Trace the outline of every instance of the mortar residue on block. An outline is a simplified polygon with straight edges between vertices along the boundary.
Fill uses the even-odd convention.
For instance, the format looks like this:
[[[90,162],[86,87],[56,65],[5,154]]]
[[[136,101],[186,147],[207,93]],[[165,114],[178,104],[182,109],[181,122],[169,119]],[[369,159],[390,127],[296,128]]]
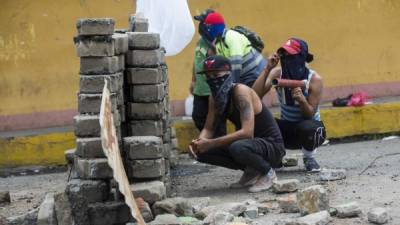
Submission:
[[[108,86],[110,93],[114,93],[122,89],[123,85],[124,78],[122,73],[118,73],[112,74],[88,75],[80,75],[80,93],[103,93],[104,83],[105,78],[108,82]]]
[[[165,89],[163,84],[156,84],[152,85],[131,85],[130,88],[130,98],[131,102],[140,103],[150,103],[159,102],[163,100],[165,96]]]
[[[154,50],[128,50],[127,54],[126,61],[127,66],[136,67],[154,68],[160,66],[160,65],[165,63],[165,53],[161,49],[158,49]]]
[[[99,115],[92,115],[82,114],[74,117],[75,133],[76,137],[98,137],[100,136],[100,132]],[[120,126],[120,120],[119,113],[113,113],[113,116],[114,124],[116,127],[117,136],[120,135],[118,130]]]
[[[111,74],[119,72],[124,70],[125,66],[125,59],[124,55],[117,55],[119,56],[91,57],[81,57],[80,60],[80,73],[83,74],[89,75],[100,74]]]
[[[83,19],[78,20],[76,25],[78,33],[78,35],[112,35],[114,32],[114,28],[115,22],[113,19],[109,18],[87,18]]]
[[[123,140],[124,146],[124,150],[126,154],[126,156],[130,159],[157,159],[163,157],[163,149],[162,140],[160,137],[152,136],[134,136],[130,137],[125,137]]]
[[[128,84],[159,84],[165,81],[162,71],[159,66],[158,68],[126,68],[126,79]]]
[[[128,46],[129,44],[129,49],[140,50],[151,50],[158,49],[160,46],[160,36],[158,33],[140,32],[129,32],[127,33],[129,41]]]
[[[130,136],[162,136],[164,131],[163,126],[163,122],[158,120],[132,120],[134,121],[130,121],[128,129],[129,129],[129,132],[128,132]]]
[[[108,179],[113,177],[112,169],[109,167],[107,159],[99,158],[101,159],[88,159],[76,158],[75,161],[75,168],[77,172],[79,178],[88,179]]]

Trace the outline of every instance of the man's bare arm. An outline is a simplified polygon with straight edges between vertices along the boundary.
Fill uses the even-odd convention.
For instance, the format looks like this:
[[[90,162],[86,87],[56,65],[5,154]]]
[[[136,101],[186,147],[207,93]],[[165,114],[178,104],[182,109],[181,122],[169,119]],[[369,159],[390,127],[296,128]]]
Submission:
[[[268,93],[272,87],[272,80],[280,77],[281,73],[281,69],[279,68],[275,68],[273,69],[272,69],[268,72],[268,70],[264,70],[264,72],[258,77],[253,85],[253,89],[261,99],[265,96],[264,95]]]
[[[322,79],[319,75],[315,73],[311,79],[309,86],[309,94],[307,98],[300,92],[298,90],[294,90],[293,94],[294,100],[295,98],[298,102],[301,110],[304,117],[309,118],[311,118],[315,113],[319,104],[322,94],[323,86]]]
[[[234,142],[238,140],[245,139],[250,139],[254,137],[254,111],[253,102],[251,96],[251,89],[244,85],[237,85],[234,90],[234,98],[235,104],[238,109],[240,113],[241,125],[241,129],[236,131],[232,133],[219,138],[213,139],[213,146],[218,147],[227,146]]]
[[[214,131],[215,116],[214,101],[211,95],[209,97],[209,103],[208,112],[205,125],[201,132],[199,136],[199,138],[206,138],[208,139],[213,137]]]

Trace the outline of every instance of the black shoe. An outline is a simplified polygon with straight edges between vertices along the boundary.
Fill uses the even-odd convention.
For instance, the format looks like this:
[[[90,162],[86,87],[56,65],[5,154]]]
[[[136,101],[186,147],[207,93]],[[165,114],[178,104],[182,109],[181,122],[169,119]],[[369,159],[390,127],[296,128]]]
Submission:
[[[320,166],[314,158],[303,158],[304,165],[306,169],[307,172],[319,172],[321,171],[321,167]]]

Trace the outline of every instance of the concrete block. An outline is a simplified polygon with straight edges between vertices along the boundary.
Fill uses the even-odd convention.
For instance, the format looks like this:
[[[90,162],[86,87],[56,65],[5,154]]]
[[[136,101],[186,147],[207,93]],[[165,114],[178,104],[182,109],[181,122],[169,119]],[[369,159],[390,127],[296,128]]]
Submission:
[[[279,180],[276,182],[274,182],[274,184],[272,188],[274,193],[285,193],[297,191],[300,181],[296,179],[287,179],[285,180]]]
[[[83,158],[103,158],[107,157],[105,156],[102,148],[101,139],[100,137],[94,137],[92,138],[77,138],[76,141],[76,149],[75,154],[80,157]]]
[[[165,114],[165,110],[163,101],[158,103],[128,103],[128,109],[127,113],[129,118],[137,120],[157,120],[162,119]]]
[[[37,225],[58,225],[55,211],[54,194],[52,193],[47,193],[44,200],[40,206],[39,209],[37,221]]]
[[[158,49],[160,46],[160,36],[158,33],[140,32],[128,32],[127,35],[128,35],[129,43],[129,49],[142,50],[151,50]]]
[[[320,175],[320,180],[325,181],[331,181],[345,179],[346,177],[346,170],[344,169],[324,169],[326,168],[322,169],[319,175]]]
[[[64,156],[68,164],[73,164],[75,153],[76,149],[70,149],[68,150],[67,150],[64,152]]]
[[[177,151],[179,144],[178,143],[178,139],[176,138],[172,138],[171,141],[171,149],[176,149]]]
[[[136,15],[131,15],[129,19],[129,31],[136,32],[148,32],[148,30],[149,24],[148,19],[135,16]]]
[[[128,50],[128,35],[124,33],[114,33],[112,36],[112,38],[114,42],[115,55],[125,54]]]
[[[125,137],[123,140],[124,146],[124,150],[126,154],[129,159],[155,159],[162,158],[163,156],[163,149],[162,140],[160,137],[152,136],[133,136],[129,137]]]
[[[82,201],[86,203],[86,204],[105,201],[109,197],[110,187],[106,182],[102,180],[89,180],[73,179],[68,182],[66,189],[66,192],[70,203],[72,204],[78,201]]]
[[[78,137],[99,137],[100,135],[100,130],[99,115],[78,115],[74,117],[75,135]],[[116,127],[117,137],[120,137],[120,118],[118,113],[113,113],[113,116],[114,124]]]
[[[108,87],[111,93],[113,93],[117,92],[122,89],[123,85],[123,74],[121,73],[116,73],[114,74],[90,75],[81,75],[80,78],[80,93],[101,93],[103,92],[104,84],[104,80],[107,79],[108,81]]]
[[[117,33],[110,36],[78,36],[74,38],[74,41],[78,57],[82,57],[99,56],[97,57],[106,56],[111,56],[123,54],[128,50],[128,34],[117,34]]]
[[[165,81],[162,72],[160,68],[126,68],[126,72],[125,72],[128,85],[129,84],[159,84]]]
[[[298,191],[297,195],[297,199],[300,212],[303,215],[314,213],[325,210],[329,210],[329,199],[328,194],[326,190],[323,186],[319,185],[314,185],[299,191]]]
[[[130,136],[162,136],[164,130],[162,121],[152,120],[138,120],[134,121],[131,121],[129,125],[129,132],[128,132]]]
[[[154,68],[160,66],[160,65],[165,63],[165,53],[161,50],[159,49],[155,49],[157,50],[130,50],[127,52],[126,63],[128,66],[137,67]]]
[[[374,208],[370,210],[367,215],[368,217],[368,221],[375,224],[384,224],[388,222],[389,220],[389,216],[386,210],[387,209],[381,208]]]
[[[166,198],[166,189],[164,183],[160,181],[151,181],[147,182],[142,182],[134,183],[130,186],[133,192],[133,194],[136,198],[139,197],[143,198],[148,203],[152,204],[157,201],[160,201]]]
[[[362,213],[359,204],[356,202],[351,202],[344,204],[335,206],[332,208],[335,208],[337,212],[336,215],[336,216],[340,218],[355,217],[359,216]]]
[[[172,151],[171,144],[169,143],[164,143],[163,146],[163,156],[164,158],[169,159],[170,157],[170,152]]]
[[[284,197],[281,197],[277,199],[279,206],[285,214],[286,213],[298,213],[299,211],[299,209],[297,203],[297,199],[296,194],[290,194]]]
[[[127,161],[128,173],[130,178],[157,178],[162,177],[165,173],[165,164],[164,159],[160,158],[162,159],[146,160],[131,160]]]
[[[102,94],[84,94],[82,93],[78,95],[78,111],[80,114],[84,114],[88,113],[93,114],[99,114],[102,100]],[[115,94],[111,94],[110,96],[111,104],[111,108],[112,112],[116,112],[117,110],[117,95]]]
[[[170,127],[167,127],[165,130],[164,134],[163,135],[163,142],[166,143],[171,143],[171,131]]]
[[[98,74],[111,74],[123,71],[125,66],[125,59],[124,55],[118,55],[120,56],[90,57],[81,57],[80,60],[80,73],[83,74],[89,75]]]
[[[153,85],[134,85],[130,86],[130,100],[131,102],[140,103],[151,103],[160,102],[164,99],[165,95],[165,91],[164,86],[163,84],[155,84]]]
[[[91,225],[101,225],[120,224],[124,224],[128,222],[133,220],[129,207],[125,203],[121,201],[122,202],[112,202],[96,203],[88,205],[89,218]]]
[[[88,159],[76,158],[75,161],[75,168],[77,172],[79,178],[88,179],[105,179],[112,178],[113,174],[112,170],[109,166],[107,160],[102,158],[98,159]]]
[[[78,35],[112,35],[114,32],[114,28],[115,22],[113,19],[109,18],[87,18],[83,19],[78,20],[76,25],[78,33]]]

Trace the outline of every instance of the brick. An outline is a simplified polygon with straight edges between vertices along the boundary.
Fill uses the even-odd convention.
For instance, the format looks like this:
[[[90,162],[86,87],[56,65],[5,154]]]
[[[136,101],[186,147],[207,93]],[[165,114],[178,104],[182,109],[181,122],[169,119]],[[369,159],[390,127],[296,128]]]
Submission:
[[[160,66],[160,65],[165,63],[165,55],[163,51],[159,49],[155,49],[157,50],[129,50],[127,53],[126,63],[128,66],[139,67],[152,68]]]
[[[161,177],[166,174],[165,173],[165,164],[164,159],[157,159],[153,160],[135,160],[129,161],[127,162],[128,172],[130,178],[157,178]]]
[[[129,207],[123,202],[106,202],[102,203],[96,203],[88,205],[89,211],[88,209],[90,221],[90,225],[101,225],[120,224],[124,224],[128,222],[133,220],[130,211]]]
[[[132,102],[141,103],[150,103],[159,102],[163,100],[165,96],[165,89],[163,84],[157,84],[153,85],[132,85],[130,89],[130,99]]]
[[[73,203],[79,200],[85,202],[86,204],[105,201],[109,196],[110,187],[105,181],[101,180],[87,180],[77,179],[73,179],[68,182],[66,189],[67,194],[69,199],[71,203]]]
[[[78,115],[74,117],[75,133],[76,137],[99,137],[100,135],[100,130],[99,115]],[[114,124],[116,127],[117,137],[120,137],[120,121],[119,114],[117,113],[113,113]]]
[[[111,36],[78,36],[74,38],[74,41],[78,57],[101,56],[111,56],[123,54],[128,50],[128,34],[114,34]]]
[[[160,201],[166,198],[166,189],[164,183],[160,181],[150,181],[148,182],[141,182],[135,183],[131,185],[131,188],[135,197],[135,198],[140,197],[150,204],[152,204],[156,202],[156,201]]]
[[[127,137],[123,139],[124,145],[124,150],[126,154],[129,159],[157,159],[163,157],[163,149],[162,140],[160,137],[152,136],[133,136],[131,137]]]
[[[129,84],[157,84],[161,83],[165,80],[162,72],[160,68],[127,68],[125,73],[126,75],[128,85]]]
[[[149,119],[161,119],[165,113],[163,101],[159,103],[128,103],[128,117],[132,119],[142,119],[144,120]]]
[[[160,36],[158,33],[140,32],[129,32],[127,33],[129,41],[128,46],[129,44],[129,49],[147,50],[151,50],[158,49],[160,45]]]
[[[148,32],[149,23],[147,18],[141,18],[134,15],[131,15],[129,19],[129,31],[138,32]]]
[[[80,157],[83,158],[103,158],[107,157],[105,156],[102,148],[101,139],[100,137],[95,137],[93,138],[77,138],[76,141],[76,149],[75,154]]]
[[[125,64],[125,59],[124,55],[118,55],[120,56],[98,57],[81,57],[80,60],[80,73],[83,74],[91,75],[96,74],[111,74],[119,72],[124,70]]]
[[[75,168],[77,172],[77,174],[79,178],[88,179],[105,179],[112,178],[113,175],[112,170],[109,166],[107,160],[102,158],[98,159],[88,159],[76,158],[75,161]]]
[[[130,136],[162,136],[163,134],[163,124],[161,121],[149,120],[138,120],[136,121],[131,121],[129,125],[129,132],[128,132]]]
[[[78,112],[82,114],[90,113],[92,114],[96,114],[100,113],[100,109],[102,100],[102,94],[82,94],[82,93],[78,95]],[[112,112],[116,112],[117,110],[117,95],[115,94],[111,94],[110,96],[111,104],[111,108]]]
[[[88,18],[84,19],[80,19],[78,20],[76,25],[78,33],[78,35],[112,35],[114,32],[114,28],[115,22],[113,19],[109,18]]]
[[[108,81],[108,86],[110,93],[114,93],[122,89],[123,85],[123,74],[121,73],[114,73],[116,74],[88,75],[81,75],[80,78],[80,92],[83,93],[101,93],[103,92],[104,84],[104,80],[107,79]]]

